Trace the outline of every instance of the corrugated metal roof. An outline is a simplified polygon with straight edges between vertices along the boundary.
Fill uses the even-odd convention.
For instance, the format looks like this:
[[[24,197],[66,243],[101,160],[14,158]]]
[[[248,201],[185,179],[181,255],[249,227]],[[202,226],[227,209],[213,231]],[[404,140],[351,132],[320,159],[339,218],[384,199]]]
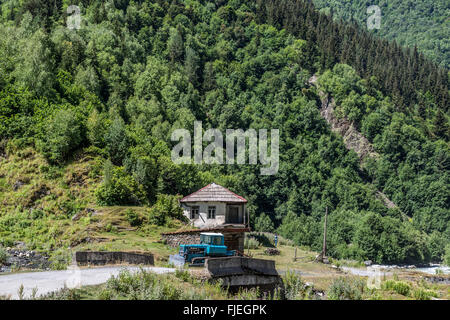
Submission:
[[[239,203],[247,203],[246,199],[219,185],[214,183],[211,183],[205,187],[181,199],[180,202],[216,202]]]

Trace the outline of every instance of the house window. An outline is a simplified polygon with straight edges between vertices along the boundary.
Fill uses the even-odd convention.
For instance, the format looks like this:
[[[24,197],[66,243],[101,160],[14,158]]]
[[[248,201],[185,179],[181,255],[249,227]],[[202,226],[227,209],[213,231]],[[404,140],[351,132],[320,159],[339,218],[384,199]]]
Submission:
[[[208,219],[215,219],[216,217],[216,207],[208,207]]]
[[[197,216],[198,218],[199,212],[199,207],[197,206],[195,207],[191,207],[190,215],[190,219],[196,219]]]

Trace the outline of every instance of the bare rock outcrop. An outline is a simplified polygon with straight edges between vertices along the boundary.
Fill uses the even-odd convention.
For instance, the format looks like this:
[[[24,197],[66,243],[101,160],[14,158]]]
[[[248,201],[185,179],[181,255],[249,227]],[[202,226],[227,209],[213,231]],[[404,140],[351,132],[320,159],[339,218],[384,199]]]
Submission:
[[[335,115],[334,110],[336,105],[334,98],[328,98],[325,93],[320,93],[322,104],[320,112],[321,114],[331,127],[332,131],[342,136],[347,149],[355,151],[359,158],[361,165],[368,157],[373,158],[378,158],[379,154],[374,149],[371,143],[358,131],[354,125],[354,123],[345,118],[339,118]]]
[[[336,105],[335,100],[327,94],[319,90],[319,95],[321,102],[320,114],[327,122],[330,126],[332,131],[343,137],[344,143],[347,149],[355,151],[359,158],[361,168],[368,157],[377,159],[380,155],[375,151],[373,146],[357,129],[351,121],[344,117],[339,119],[334,112]],[[398,207],[394,202],[392,202],[382,191],[377,191],[376,195],[384,204],[389,209]],[[307,82],[312,86],[317,86],[318,77],[314,74]]]
[[[377,191],[376,195],[378,199],[380,199],[385,205],[388,209],[397,208],[397,205],[388,198],[385,194],[380,191]]]

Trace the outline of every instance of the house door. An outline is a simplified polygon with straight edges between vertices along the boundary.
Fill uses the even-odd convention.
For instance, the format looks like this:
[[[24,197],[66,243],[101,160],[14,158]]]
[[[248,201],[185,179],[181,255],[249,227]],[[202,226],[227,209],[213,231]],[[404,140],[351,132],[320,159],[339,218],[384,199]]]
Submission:
[[[239,223],[239,208],[235,206],[231,206],[229,207],[228,216],[228,223]]]

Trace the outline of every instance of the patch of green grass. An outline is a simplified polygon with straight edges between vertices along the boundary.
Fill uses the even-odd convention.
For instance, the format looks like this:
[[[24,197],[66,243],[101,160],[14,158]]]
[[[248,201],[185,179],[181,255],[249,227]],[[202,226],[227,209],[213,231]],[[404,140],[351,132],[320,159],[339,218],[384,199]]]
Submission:
[[[400,281],[391,280],[387,280],[382,283],[382,288],[383,290],[392,291],[404,296],[409,296],[409,295],[411,291],[411,287],[408,283]]]
[[[49,259],[51,263],[51,269],[56,270],[66,270],[72,261],[72,252],[69,250],[65,248],[60,248],[60,249],[53,251]]]
[[[305,286],[305,283],[300,276],[296,273],[292,271],[288,271],[282,278],[283,283],[284,287],[284,293],[283,291],[284,297],[288,300],[302,300],[306,298],[308,293]]]
[[[77,288],[73,288],[73,289],[65,287],[59,290],[43,295],[41,295],[31,300],[91,300],[95,298],[94,294],[98,290],[99,286],[86,286],[88,287]]]
[[[4,249],[0,247],[0,265],[5,263],[7,261],[8,255],[6,251],[5,249],[4,251]]]
[[[366,289],[365,281],[361,279],[340,277],[340,278],[334,280],[331,285],[327,293],[328,299],[333,300],[362,300],[364,293]]]
[[[162,232],[173,231],[181,227],[182,223],[170,218],[167,225],[162,227],[152,225],[148,221],[149,207],[97,207],[95,199],[95,190],[101,180],[102,161],[99,156],[83,151],[63,167],[51,166],[43,157],[31,148],[9,152],[7,161],[0,161],[0,243],[6,246],[13,246],[16,241],[25,242],[28,249],[49,253],[60,248],[70,247],[77,249],[135,251],[156,251],[156,255],[166,256],[173,250],[160,243]],[[72,221],[74,214],[78,214],[79,219]],[[11,187],[17,183],[16,188]]]
[[[261,245],[259,241],[253,237],[246,237],[244,243],[244,248],[249,249],[258,249]]]
[[[127,209],[125,212],[127,220],[130,224],[131,226],[136,227],[141,225],[143,220],[133,209]]]
[[[159,275],[143,270],[133,274],[126,270],[122,270],[117,277],[111,277],[104,288],[98,294],[98,299],[131,300],[193,300],[216,299],[227,299],[227,292],[223,290],[219,286],[201,282],[196,282],[190,277],[180,273],[177,275]]]
[[[434,291],[432,290],[427,290],[423,288],[416,288],[415,290],[414,288],[412,295],[414,299],[419,300],[430,300],[432,297],[437,298],[440,296]]]

